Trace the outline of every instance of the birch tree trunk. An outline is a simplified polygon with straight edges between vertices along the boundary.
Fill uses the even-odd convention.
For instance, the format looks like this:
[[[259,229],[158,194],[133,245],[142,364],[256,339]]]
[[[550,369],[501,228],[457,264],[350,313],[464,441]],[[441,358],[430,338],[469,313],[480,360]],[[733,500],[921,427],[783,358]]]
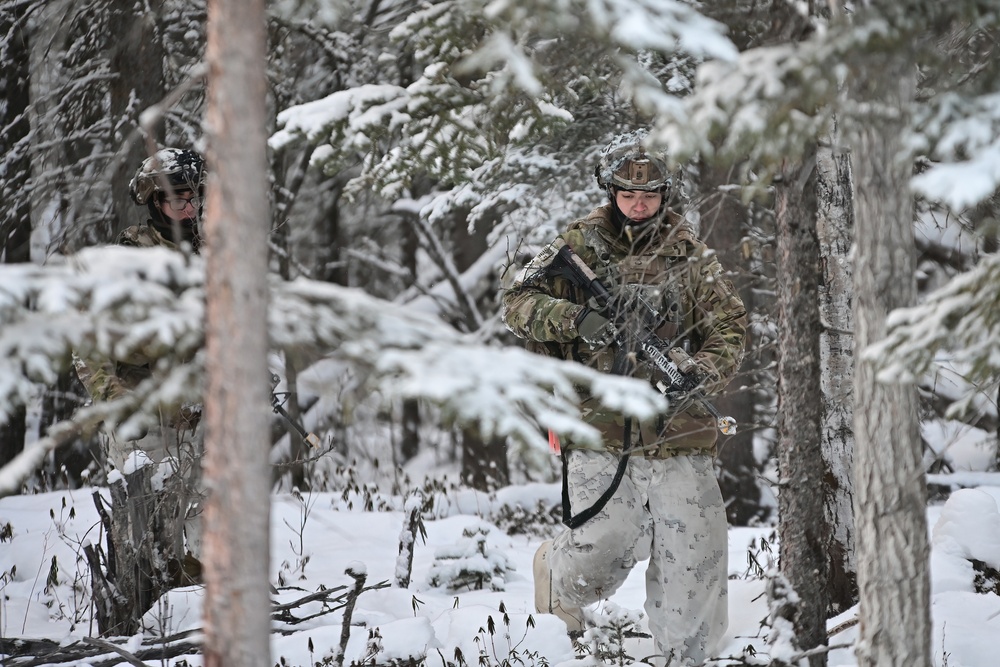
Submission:
[[[841,152],[837,132],[831,135],[833,148],[822,146],[817,149],[817,230],[820,249],[822,273],[818,295],[821,321],[824,325],[820,332],[820,373],[823,407],[821,433],[825,474],[823,487],[826,523],[827,585],[831,617],[857,604],[857,581],[854,520],[852,506],[854,492],[853,477],[854,438],[852,420],[853,345],[851,307],[852,275],[848,256],[853,239],[853,221],[851,179],[849,157]]]
[[[816,231],[816,191],[815,150],[810,150],[800,167],[783,170],[782,184],[777,188],[778,265],[779,333],[779,417],[778,454],[781,485],[778,496],[779,501],[780,569],[800,599],[793,621],[800,650],[826,645],[826,556],[822,548],[827,543],[822,488],[824,482],[820,427],[822,405],[819,374],[819,341],[820,325],[818,303],[819,265],[819,246]],[[812,667],[826,665],[826,653],[821,653],[808,659]]]
[[[263,0],[210,0],[208,7],[208,41],[209,89],[207,114],[209,186],[205,227],[207,242],[206,402],[206,443],[205,480],[209,495],[205,510],[204,579],[206,584],[204,664],[208,667],[270,667],[268,570],[269,562],[268,378],[266,361],[268,191],[266,174],[265,59],[265,21]]]
[[[913,304],[915,294],[913,224],[914,205],[908,185],[913,167],[902,140],[915,92],[916,69],[903,49],[890,49],[883,53],[868,53],[852,86],[856,140],[852,154],[852,168],[855,179],[855,213],[856,221],[854,282],[855,352],[855,510],[860,608],[860,635],[857,647],[858,666],[904,665],[922,667],[931,666],[926,488],[922,466],[916,390],[912,385],[887,385],[877,382],[875,362],[862,356],[865,348],[886,336],[886,318],[893,309]]]

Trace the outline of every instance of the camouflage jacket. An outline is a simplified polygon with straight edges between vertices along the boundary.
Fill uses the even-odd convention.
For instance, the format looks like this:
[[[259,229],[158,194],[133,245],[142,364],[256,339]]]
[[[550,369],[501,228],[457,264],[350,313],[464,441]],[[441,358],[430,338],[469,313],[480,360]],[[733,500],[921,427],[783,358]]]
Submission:
[[[605,372],[612,372],[617,351],[606,345],[590,345],[579,337],[575,321],[587,304],[583,291],[568,281],[547,271],[560,241],[568,245],[592,270],[622,305],[622,313],[630,313],[629,302],[641,296],[659,315],[657,332],[663,340],[688,341],[692,357],[715,376],[706,391],[719,393],[734,375],[742,361],[747,324],[747,311],[730,282],[722,277],[722,267],[711,250],[696,238],[691,227],[671,211],[664,223],[636,238],[629,238],[612,222],[610,205],[605,205],[578,221],[523,268],[502,298],[504,323],[516,335],[527,340],[529,349],[551,356],[580,362]],[[698,404],[691,404],[647,422],[631,423],[629,451],[652,457],[664,457],[695,451],[714,450],[717,434],[714,420]],[[607,451],[620,451],[625,443],[624,416],[606,411],[594,399],[586,399],[583,404],[583,419],[601,430]],[[641,361],[625,372],[632,376],[652,380],[655,372]],[[573,449],[574,442],[563,443],[564,448]]]
[[[74,365],[77,375],[93,400],[97,402],[118,398],[137,386],[141,381],[150,376],[150,360],[136,355],[127,359],[117,359],[90,357],[86,359],[74,357]],[[150,223],[142,225],[133,225],[122,231],[118,238],[118,245],[138,247],[149,247],[162,246],[177,250],[177,245],[163,237]]]

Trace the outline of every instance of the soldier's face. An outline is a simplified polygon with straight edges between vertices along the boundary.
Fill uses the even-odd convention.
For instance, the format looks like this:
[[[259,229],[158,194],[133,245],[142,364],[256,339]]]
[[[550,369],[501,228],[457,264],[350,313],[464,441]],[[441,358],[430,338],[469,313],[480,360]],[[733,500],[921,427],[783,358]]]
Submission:
[[[192,222],[197,220],[200,210],[201,201],[197,193],[190,191],[180,191],[172,194],[161,199],[159,207],[160,209],[168,219],[175,220],[179,222]]]
[[[662,194],[657,192],[618,190],[616,194],[616,203],[623,214],[630,219],[638,221],[646,220],[656,214],[662,201]]]

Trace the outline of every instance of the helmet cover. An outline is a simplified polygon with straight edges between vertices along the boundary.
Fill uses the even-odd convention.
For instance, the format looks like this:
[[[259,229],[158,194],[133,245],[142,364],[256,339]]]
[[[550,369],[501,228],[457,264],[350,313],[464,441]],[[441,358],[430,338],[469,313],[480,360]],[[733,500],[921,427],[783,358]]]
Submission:
[[[135,203],[141,205],[147,203],[155,192],[165,192],[165,184],[175,191],[199,191],[204,187],[205,178],[204,159],[200,154],[192,150],[172,148],[164,148],[144,160],[136,172],[129,185],[130,194]]]
[[[637,130],[616,136],[605,149],[595,171],[595,175],[600,186],[606,189],[611,187],[627,190],[656,191],[662,192],[670,189],[674,182],[673,174],[668,169],[666,153],[658,150],[647,149],[647,131]]]

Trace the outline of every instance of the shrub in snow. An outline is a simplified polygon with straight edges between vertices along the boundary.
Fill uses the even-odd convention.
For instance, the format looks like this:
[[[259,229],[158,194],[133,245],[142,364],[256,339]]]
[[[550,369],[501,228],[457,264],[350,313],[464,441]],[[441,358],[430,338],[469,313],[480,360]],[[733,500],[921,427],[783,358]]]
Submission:
[[[526,508],[520,504],[501,504],[492,515],[491,519],[496,525],[510,535],[524,535],[546,537],[550,537],[557,532],[556,528],[561,526],[561,504],[554,504],[539,499],[533,508]]]
[[[435,560],[430,569],[429,576],[430,585],[454,590],[463,588],[471,590],[480,590],[487,586],[493,591],[501,591],[505,589],[506,573],[515,570],[504,553],[487,547],[486,539],[490,529],[485,523],[463,529],[463,540],[458,544],[437,549],[435,553]]]
[[[612,602],[605,602],[600,613],[592,612],[587,609],[583,610],[587,620],[595,625],[585,631],[579,641],[579,649],[600,664],[606,664],[624,666],[643,661],[653,656],[629,655],[626,645],[626,639],[632,637],[650,637],[640,631],[640,623],[644,616],[643,612],[624,608]]]

